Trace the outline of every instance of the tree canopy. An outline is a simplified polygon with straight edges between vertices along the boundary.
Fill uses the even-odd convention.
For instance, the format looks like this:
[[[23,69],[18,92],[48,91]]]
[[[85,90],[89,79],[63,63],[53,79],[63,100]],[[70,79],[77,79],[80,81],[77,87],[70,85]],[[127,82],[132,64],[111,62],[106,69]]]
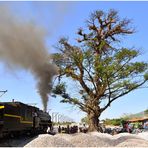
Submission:
[[[134,48],[121,47],[123,46],[121,43],[122,36],[129,35],[134,33],[134,29],[130,26],[131,22],[129,19],[120,19],[116,10],[111,10],[107,13],[100,11],[96,11],[92,13],[87,21],[87,26],[84,31],[84,29],[80,28],[77,33],[79,37],[77,40],[79,42],[75,45],[73,45],[65,38],[60,39],[58,47],[59,53],[54,54],[53,59],[54,63],[59,67],[59,82],[53,89],[54,94],[62,96],[61,102],[65,103],[69,103],[77,106],[83,111],[87,113],[89,121],[89,125],[90,131],[98,130],[99,117],[103,111],[107,109],[111,104],[114,101],[123,96],[136,89],[145,83],[148,79],[148,64],[143,61],[136,61],[136,57],[140,54],[140,51]],[[63,81],[65,77],[72,79],[80,84],[79,94],[80,97],[74,97],[69,94],[65,86],[66,82]],[[106,99],[105,103],[102,107],[101,102]]]

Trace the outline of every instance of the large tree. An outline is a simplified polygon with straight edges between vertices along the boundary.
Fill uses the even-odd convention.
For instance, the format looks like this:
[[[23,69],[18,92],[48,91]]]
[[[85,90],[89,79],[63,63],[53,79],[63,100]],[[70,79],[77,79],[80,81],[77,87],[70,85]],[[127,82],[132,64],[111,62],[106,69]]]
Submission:
[[[111,10],[107,13],[100,11],[96,11],[92,13],[90,17],[87,21],[87,26],[84,31],[81,27],[78,31],[79,39],[77,39],[78,43],[76,45],[72,45],[67,39],[63,38],[59,41],[58,47],[60,52],[54,55],[54,61],[59,68],[59,83],[54,87],[53,92],[57,95],[63,96],[61,102],[65,103],[69,103],[77,106],[83,111],[87,113],[87,116],[89,120],[89,131],[99,130],[99,118],[103,111],[107,109],[111,104],[114,101],[123,96],[136,89],[145,83],[148,79],[148,75],[147,70],[148,66],[147,63],[140,61],[136,61],[136,57],[140,54],[139,51],[134,48],[121,47],[123,46],[121,43],[122,36],[133,34],[134,32],[130,25],[130,20],[126,19],[120,19],[117,12],[115,10]],[[71,96],[66,89],[64,81],[66,77],[78,82],[80,86],[79,95],[76,97]],[[102,100],[106,100],[106,104],[101,104]]]

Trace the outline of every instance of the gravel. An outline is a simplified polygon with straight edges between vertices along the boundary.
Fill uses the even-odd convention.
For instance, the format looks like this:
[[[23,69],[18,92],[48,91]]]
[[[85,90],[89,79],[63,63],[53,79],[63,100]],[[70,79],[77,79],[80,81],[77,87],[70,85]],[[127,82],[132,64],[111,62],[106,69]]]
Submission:
[[[37,138],[30,142],[26,145],[24,146],[27,147],[72,147],[73,145],[62,138],[61,138],[54,136],[46,134],[41,134],[43,135],[39,135]]]
[[[83,133],[71,134],[72,135],[64,134],[59,134],[52,136],[53,135],[44,134],[40,135],[36,138],[24,146],[27,147],[115,147],[113,146],[122,147],[144,147],[148,147],[148,132],[142,133],[136,135],[127,133],[122,133],[113,136],[108,134],[95,132],[92,132],[87,134]]]
[[[141,138],[147,140],[148,140],[148,132],[144,132],[136,134]]]
[[[125,140],[125,141],[120,143],[117,145],[115,146],[120,147],[148,147],[148,142],[144,141],[146,140],[140,139],[135,139],[137,140],[133,139],[129,139]]]
[[[105,146],[109,146],[111,145],[107,142],[106,141],[106,140],[101,138],[97,136],[93,136],[88,134],[81,133],[79,134],[75,134],[70,140],[71,143],[78,147],[96,147]]]

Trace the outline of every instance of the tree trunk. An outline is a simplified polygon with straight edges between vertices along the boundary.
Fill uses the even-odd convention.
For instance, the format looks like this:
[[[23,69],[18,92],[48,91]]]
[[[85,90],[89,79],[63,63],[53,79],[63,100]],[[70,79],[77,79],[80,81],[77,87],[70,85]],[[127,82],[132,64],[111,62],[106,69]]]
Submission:
[[[95,114],[94,112],[90,112],[89,114],[88,112],[88,118],[89,122],[88,120],[89,127],[88,131],[89,129],[89,132],[96,131],[102,132],[100,127],[99,124],[99,118],[100,114]]]

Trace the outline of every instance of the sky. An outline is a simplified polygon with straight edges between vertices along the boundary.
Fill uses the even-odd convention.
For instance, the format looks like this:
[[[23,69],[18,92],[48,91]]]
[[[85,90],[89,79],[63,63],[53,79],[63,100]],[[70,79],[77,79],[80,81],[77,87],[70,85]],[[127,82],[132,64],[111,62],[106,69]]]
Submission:
[[[147,27],[148,25],[148,21],[147,17],[148,11],[148,2],[116,2],[114,1],[110,2],[104,1],[70,2],[33,2],[29,1],[23,2],[0,2],[0,7],[9,7],[9,8],[13,14],[23,21],[31,21],[38,25],[42,27],[46,30],[47,34],[45,41],[45,46],[49,49],[49,53],[58,52],[54,47],[57,43],[60,37],[64,36],[69,37],[70,42],[74,44],[77,37],[76,33],[79,27],[86,27],[85,20],[89,17],[90,13],[96,10],[100,10],[107,11],[110,9],[114,9],[118,11],[121,18],[127,18],[132,19],[133,25],[136,30],[136,33],[122,39],[122,45],[125,47],[135,47],[141,50],[142,54],[139,58],[139,60],[148,61],[148,37],[147,39],[148,31]],[[23,70],[13,70],[6,68],[4,64],[0,61],[0,90],[8,90],[8,92],[1,97],[0,96],[0,101],[10,101],[13,99],[29,104],[36,104],[36,107],[43,108],[41,100],[36,88],[36,81],[34,77],[27,71]],[[124,114],[131,113],[136,113],[146,109],[148,109],[148,88],[136,90],[127,95],[122,97],[114,102],[101,116],[101,119],[110,118],[116,118],[120,117]],[[63,104],[59,103],[60,98],[55,98],[49,97],[48,108],[51,114],[53,112],[58,112],[72,118],[76,121],[81,121],[79,120],[86,115],[79,110],[67,104]],[[71,89],[73,93],[77,86],[73,85],[72,84]]]

